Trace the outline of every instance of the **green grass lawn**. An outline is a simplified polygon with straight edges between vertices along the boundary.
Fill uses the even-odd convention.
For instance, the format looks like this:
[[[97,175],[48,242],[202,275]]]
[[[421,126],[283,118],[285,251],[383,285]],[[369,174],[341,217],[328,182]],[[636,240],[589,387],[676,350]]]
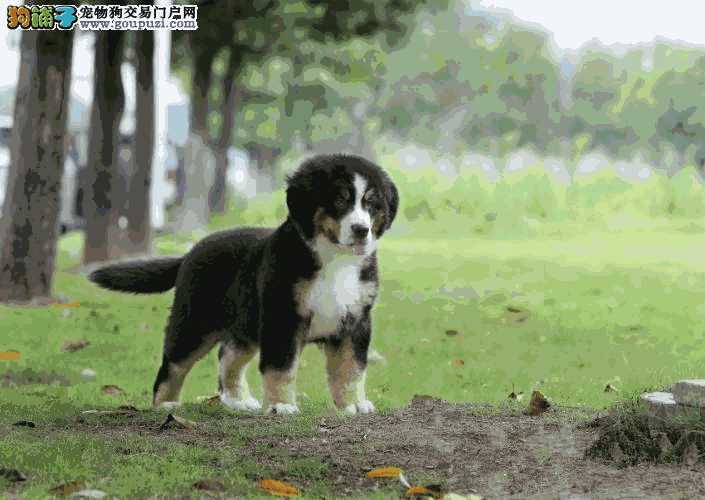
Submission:
[[[373,345],[387,360],[369,367],[368,396],[382,411],[407,404],[415,394],[428,394],[453,401],[500,402],[513,390],[527,393],[538,387],[559,405],[599,408],[684,377],[703,377],[705,317],[705,237],[698,233],[663,228],[615,231],[581,232],[557,240],[547,237],[522,239],[423,235],[404,226],[383,240],[380,251],[382,292],[374,314]],[[144,409],[150,405],[152,385],[161,356],[162,334],[172,295],[133,296],[103,291],[69,269],[76,264],[81,240],[74,234],[62,239],[55,291],[81,303],[79,307],[0,307],[0,350],[20,350],[21,360],[0,362],[0,376],[10,370],[17,385],[0,384],[0,465],[20,469],[33,479],[23,486],[0,485],[28,497],[44,497],[49,488],[71,479],[84,479],[88,485],[122,497],[189,493],[192,482],[212,476],[214,459],[229,471],[224,480],[229,493],[257,495],[255,478],[269,472],[245,456],[238,458],[238,446],[248,437],[233,424],[238,419],[222,409],[195,402],[198,396],[214,394],[217,384],[215,351],[197,365],[187,379],[182,396],[184,417],[209,421],[222,436],[225,452],[196,442],[170,444],[139,433],[120,436],[121,445],[140,452],[116,455],[116,435],[72,430],[71,423],[82,410],[130,404]],[[332,406],[325,383],[322,354],[310,346],[300,365],[298,388],[303,415],[280,425],[279,432],[307,432],[314,424],[312,418],[331,412]],[[326,464],[306,457],[286,462],[287,478],[306,482],[308,494],[331,495],[330,488],[316,479]],[[183,252],[188,241],[163,236],[157,246],[163,252]],[[59,351],[66,340],[88,340],[88,347],[73,353]],[[257,396],[261,397],[259,376],[253,362],[249,378]],[[102,394],[102,385],[117,384],[125,393],[118,396]],[[20,419],[37,422],[37,429],[30,430],[10,425]],[[84,381],[79,374],[85,367],[97,371],[96,381]],[[60,383],[25,383],[40,375]],[[603,392],[609,382],[621,392]]]

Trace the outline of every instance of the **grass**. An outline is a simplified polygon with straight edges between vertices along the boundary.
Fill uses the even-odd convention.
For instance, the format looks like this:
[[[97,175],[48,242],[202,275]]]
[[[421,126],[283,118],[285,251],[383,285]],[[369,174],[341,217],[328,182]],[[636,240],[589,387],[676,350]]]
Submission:
[[[470,223],[456,216],[401,216],[397,225],[381,244],[382,293],[374,314],[374,346],[387,360],[369,368],[368,395],[382,411],[406,405],[415,394],[429,394],[452,401],[498,403],[511,392],[541,390],[558,405],[603,408],[618,400],[629,400],[645,389],[666,385],[677,379],[702,377],[705,313],[705,241],[700,234],[704,224],[697,219],[640,218],[626,211],[601,220],[599,225],[580,218],[521,223],[531,231],[515,231],[518,217],[503,227],[503,215]],[[317,458],[282,455],[268,464],[257,463],[246,452],[246,445],[261,433],[268,436],[312,433],[319,417],[332,413],[320,352],[309,347],[300,365],[298,388],[303,415],[286,421],[270,420],[258,430],[238,430],[237,418],[224,410],[196,403],[196,397],[216,392],[216,352],[210,353],[189,375],[181,398],[187,403],[179,414],[207,424],[207,432],[222,445],[215,449],[207,442],[166,439],[154,431],[164,414],[143,412],[145,432],[121,432],[98,422],[76,430],[75,421],[81,410],[131,404],[145,409],[150,404],[152,383],[161,357],[162,333],[172,294],[136,297],[100,290],[69,269],[78,264],[81,237],[73,233],[62,239],[54,290],[79,303],[80,307],[0,307],[0,349],[21,351],[20,361],[0,362],[0,374],[9,372],[10,385],[0,377],[0,466],[20,469],[32,479],[23,487],[0,482],[0,492],[19,492],[26,498],[45,497],[49,488],[68,480],[83,479],[87,486],[121,497],[160,495],[198,495],[190,486],[199,480],[217,476],[229,494],[259,496],[256,479],[278,477],[303,486],[310,497],[338,495],[322,478],[328,464]],[[271,202],[256,202],[248,211],[215,218],[214,229],[238,223],[268,223],[279,215]],[[188,249],[189,238],[164,236],[157,241],[158,251],[177,254]],[[88,340],[90,346],[73,353],[60,352],[66,340]],[[253,363],[248,374],[256,395],[261,396],[260,381]],[[114,383],[125,391],[120,396],[104,395],[101,386]],[[36,430],[10,426],[19,419],[36,422]],[[97,371],[96,380],[86,381],[79,374],[85,367]],[[602,391],[608,382],[620,389],[617,394]]]

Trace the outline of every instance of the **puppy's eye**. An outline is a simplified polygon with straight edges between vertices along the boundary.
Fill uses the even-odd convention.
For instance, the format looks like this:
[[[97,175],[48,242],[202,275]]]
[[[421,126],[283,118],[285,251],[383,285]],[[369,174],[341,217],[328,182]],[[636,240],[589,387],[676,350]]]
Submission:
[[[336,208],[343,209],[347,206],[348,201],[350,197],[350,194],[346,191],[341,191],[337,196],[334,202]]]

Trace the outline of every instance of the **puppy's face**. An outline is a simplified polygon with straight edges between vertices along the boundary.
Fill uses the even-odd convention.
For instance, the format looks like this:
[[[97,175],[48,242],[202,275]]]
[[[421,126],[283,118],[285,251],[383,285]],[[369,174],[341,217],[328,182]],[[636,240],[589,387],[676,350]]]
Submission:
[[[358,255],[368,255],[376,249],[376,242],[390,226],[396,214],[398,203],[398,193],[393,183],[380,167],[357,157],[336,155],[316,157],[304,164],[290,180],[287,192],[287,201],[292,219],[298,224],[307,239],[332,245],[336,252]]]

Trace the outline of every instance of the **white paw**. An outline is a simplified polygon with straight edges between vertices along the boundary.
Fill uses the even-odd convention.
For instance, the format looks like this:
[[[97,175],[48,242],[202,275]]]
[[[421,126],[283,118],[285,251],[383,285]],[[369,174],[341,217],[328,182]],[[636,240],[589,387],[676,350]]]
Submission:
[[[229,396],[221,392],[220,397],[220,401],[227,407],[232,410],[237,411],[255,411],[261,409],[261,405],[258,400],[252,397],[248,397],[241,399],[237,399]]]
[[[158,405],[157,409],[171,410],[177,408],[181,406],[181,403],[177,401],[164,401]]]
[[[363,400],[353,404],[348,405],[344,409],[345,412],[352,415],[357,414],[366,414],[374,412],[375,408],[372,402],[368,400]]]
[[[299,413],[299,409],[297,405],[293,404],[281,403],[276,403],[267,407],[265,414],[294,414]]]

